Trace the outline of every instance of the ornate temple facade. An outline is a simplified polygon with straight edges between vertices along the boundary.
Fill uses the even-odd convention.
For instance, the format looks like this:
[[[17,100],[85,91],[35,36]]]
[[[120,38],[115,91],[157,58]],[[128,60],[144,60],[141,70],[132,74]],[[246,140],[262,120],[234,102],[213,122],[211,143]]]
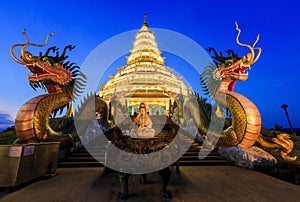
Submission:
[[[114,75],[109,75],[110,79],[106,83],[101,85],[98,94],[101,97],[108,103],[109,103],[113,95],[119,97],[123,105],[127,107],[129,114],[133,115],[138,110],[140,102],[144,102],[148,106],[150,115],[160,115],[169,113],[170,105],[178,94],[182,94],[185,98],[190,94],[191,88],[186,86],[181,76],[177,76],[172,68],[165,66],[165,58],[161,56],[161,52],[158,47],[154,33],[149,28],[146,19],[146,15],[144,15],[144,22],[141,28],[135,36],[135,40],[133,43],[133,47],[130,51],[130,55],[126,57],[127,59],[127,65],[118,67],[118,72]]]

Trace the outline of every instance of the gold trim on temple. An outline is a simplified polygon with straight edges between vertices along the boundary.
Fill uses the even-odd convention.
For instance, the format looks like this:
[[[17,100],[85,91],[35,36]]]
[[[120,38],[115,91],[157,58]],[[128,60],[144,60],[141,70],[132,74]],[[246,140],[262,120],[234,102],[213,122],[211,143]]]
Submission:
[[[128,110],[131,115],[138,111],[139,105],[142,101],[148,106],[150,115],[168,115],[170,108],[170,103],[173,103],[177,95],[182,94],[185,98],[190,94],[191,88],[184,83],[181,76],[177,76],[172,68],[165,66],[165,58],[161,56],[162,52],[158,48],[158,44],[153,32],[149,29],[145,13],[144,17],[144,21],[142,26],[135,36],[135,40],[133,43],[133,47],[130,51],[130,55],[126,57],[127,61],[127,65],[118,67],[118,72],[114,75],[110,75],[106,84],[100,85],[100,90],[97,94],[101,97],[108,103],[114,95],[118,96],[123,105],[127,105]]]

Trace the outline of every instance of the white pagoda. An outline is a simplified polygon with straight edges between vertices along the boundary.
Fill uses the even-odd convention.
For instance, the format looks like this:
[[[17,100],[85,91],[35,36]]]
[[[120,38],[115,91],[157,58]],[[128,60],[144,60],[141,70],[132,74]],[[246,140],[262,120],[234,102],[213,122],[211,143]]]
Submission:
[[[187,87],[181,77],[174,74],[174,70],[164,65],[165,58],[161,56],[161,52],[158,47],[154,33],[149,28],[146,19],[146,13],[144,16],[144,22],[141,28],[135,36],[135,40],[133,43],[133,48],[130,52],[130,55],[126,57],[127,59],[127,65],[125,66],[118,67],[118,72],[114,75],[109,75],[110,78],[106,84],[101,85],[98,94],[101,98],[102,97],[108,104],[113,96],[118,96],[120,99],[123,105],[127,107],[129,114],[133,115],[138,109],[141,102],[144,102],[148,107],[150,115],[167,115],[170,108],[170,103],[173,103],[175,98],[178,94],[182,94],[185,97],[189,96],[192,87]]]

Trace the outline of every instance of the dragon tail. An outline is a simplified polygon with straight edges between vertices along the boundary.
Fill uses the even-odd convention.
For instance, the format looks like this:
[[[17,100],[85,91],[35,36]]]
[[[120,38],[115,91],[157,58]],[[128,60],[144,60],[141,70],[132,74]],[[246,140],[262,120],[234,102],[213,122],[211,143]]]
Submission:
[[[297,158],[297,156],[293,156],[293,157],[289,155],[293,149],[294,145],[293,141],[291,139],[290,135],[286,134],[280,134],[273,138],[272,137],[272,142],[268,141],[261,135],[259,135],[257,142],[263,147],[273,149],[277,149],[281,150],[280,152],[281,156],[285,161],[290,162],[294,162]]]

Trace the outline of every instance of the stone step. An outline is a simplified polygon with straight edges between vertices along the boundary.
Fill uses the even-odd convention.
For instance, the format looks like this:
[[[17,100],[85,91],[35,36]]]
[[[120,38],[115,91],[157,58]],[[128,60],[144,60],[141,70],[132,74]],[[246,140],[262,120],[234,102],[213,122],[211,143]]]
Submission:
[[[88,150],[85,148],[84,147],[80,148],[77,152],[76,150],[76,153],[82,153],[97,152],[101,152],[105,151],[105,149],[99,148],[98,149],[96,148],[90,149],[92,148],[88,148]]]
[[[198,158],[200,157],[196,156],[185,156],[185,155],[181,157],[180,160],[181,161],[197,160],[226,160],[227,159],[221,156],[206,156],[205,158],[201,159]]]
[[[199,156],[199,151],[188,151],[183,155],[186,156]],[[218,152],[212,152],[208,153],[207,157],[208,156],[220,156]]]
[[[200,159],[195,160],[183,161],[180,159],[178,163],[179,166],[212,166],[216,165],[214,166],[227,165],[233,165],[233,162],[226,160],[198,160]]]
[[[96,156],[96,158],[92,157],[93,156],[81,157],[75,157],[71,156],[66,158],[62,161],[65,162],[97,162],[99,160],[103,160],[104,162],[104,156]]]
[[[104,155],[106,154],[103,152],[94,152],[90,153],[87,151],[85,152],[78,153],[74,153],[70,156],[75,157],[82,157],[93,156],[91,155],[95,156],[99,156]]]
[[[232,165],[232,162],[228,161],[223,157],[216,151],[210,151],[212,150],[202,148],[201,143],[197,142],[193,142],[189,149],[187,151],[174,165],[178,164],[180,166],[194,166],[217,165]],[[70,156],[61,160],[58,164],[58,167],[70,168],[83,167],[99,167],[104,166],[96,160],[93,156],[94,156],[104,161],[105,151],[105,147],[98,148],[95,146],[89,145],[88,152],[84,146]],[[181,139],[189,142],[194,140],[192,138],[182,133],[179,133]],[[199,160],[199,152],[204,153],[208,155],[204,158]],[[92,156],[89,152],[90,152],[94,155]]]
[[[99,163],[98,161],[94,162],[66,162],[62,161],[64,162],[59,162],[58,165],[59,168],[74,168],[89,167],[104,167],[103,164]]]
[[[216,152],[212,152],[207,155],[204,159],[199,159],[199,150],[197,151],[187,152],[181,157],[177,163],[180,166],[200,166],[221,165],[232,165],[233,163],[227,160]],[[92,156],[86,151],[80,151],[79,153],[75,153],[71,156],[61,160],[58,164],[58,167],[63,168],[69,168],[90,167],[103,167],[103,164],[100,163]],[[96,157],[104,161],[104,155],[105,154],[101,153],[103,154]],[[175,162],[174,165],[176,164]]]

